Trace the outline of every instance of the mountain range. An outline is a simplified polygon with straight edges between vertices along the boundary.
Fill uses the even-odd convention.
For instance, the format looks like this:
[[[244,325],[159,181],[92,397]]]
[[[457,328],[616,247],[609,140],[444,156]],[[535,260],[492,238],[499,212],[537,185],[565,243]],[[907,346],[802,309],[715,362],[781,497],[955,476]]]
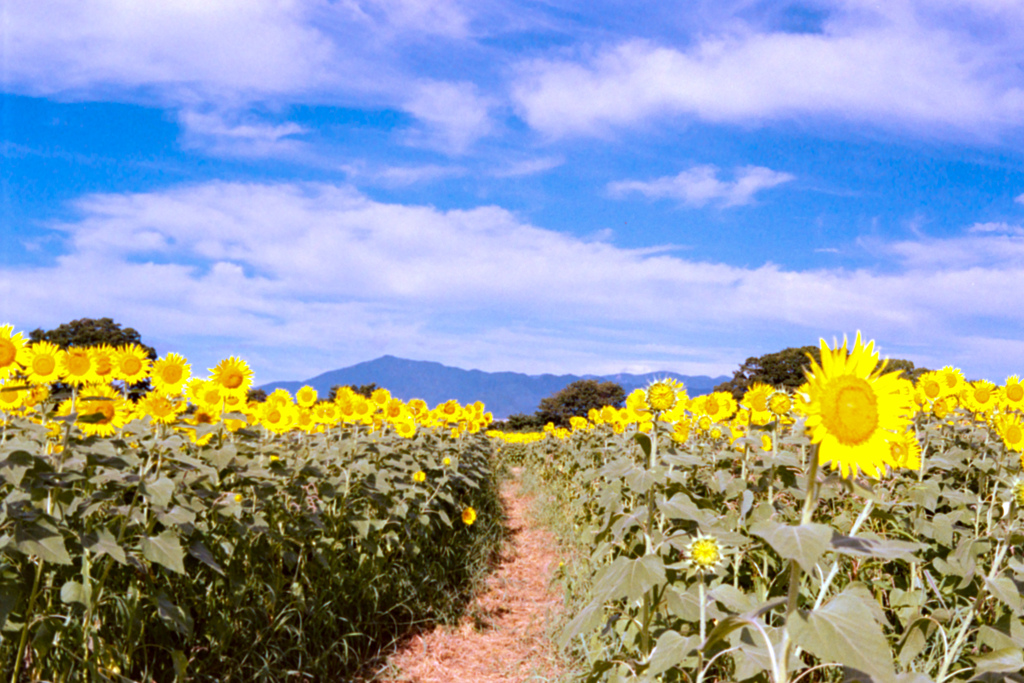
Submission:
[[[670,372],[655,372],[637,375],[624,373],[609,375],[530,375],[513,372],[488,372],[450,367],[437,362],[411,360],[385,355],[377,359],[330,371],[302,381],[282,381],[270,383],[257,387],[269,393],[279,387],[294,393],[305,384],[314,388],[325,398],[333,386],[374,384],[388,389],[392,395],[406,401],[416,398],[424,399],[431,407],[453,398],[464,404],[480,400],[497,420],[518,413],[531,414],[536,411],[541,400],[555,393],[571,383],[581,379],[616,382],[628,393],[636,388],[645,386],[655,379],[670,377],[682,381],[691,397],[712,392],[714,386],[729,380],[729,376],[688,376]]]

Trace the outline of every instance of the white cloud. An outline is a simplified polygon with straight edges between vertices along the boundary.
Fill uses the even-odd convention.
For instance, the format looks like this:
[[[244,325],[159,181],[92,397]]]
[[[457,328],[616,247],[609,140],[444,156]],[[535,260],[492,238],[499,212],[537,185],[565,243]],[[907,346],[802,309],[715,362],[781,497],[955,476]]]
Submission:
[[[409,138],[415,142],[457,154],[464,153],[474,142],[490,133],[493,127],[489,112],[491,100],[480,95],[475,85],[465,82],[420,81],[402,107],[415,116],[422,125],[421,130],[413,131]]]
[[[151,193],[91,195],[75,203],[78,218],[54,226],[64,237],[64,249],[51,265],[0,269],[0,293],[8,320],[20,329],[54,325],[73,318],[110,316],[134,327],[166,350],[184,350],[202,368],[230,353],[244,354],[256,364],[262,380],[303,377],[387,353],[497,370],[587,372],[648,363],[667,370],[732,369],[756,347],[766,351],[861,329],[891,355],[929,358],[963,353],[963,329],[979,337],[1011,338],[1024,320],[1016,295],[1024,286],[1024,237],[974,232],[957,238],[891,244],[897,267],[892,273],[835,269],[787,270],[771,264],[750,268],[689,260],[660,251],[627,249],[532,226],[500,207],[449,210],[375,202],[349,187],[312,184],[263,185],[216,182]],[[964,365],[974,374],[1011,366],[1024,370],[1024,356],[1007,353]]]
[[[531,159],[510,163],[507,166],[493,170],[492,175],[499,178],[527,176],[545,172],[558,167],[565,163],[564,157],[541,157],[539,158]]]
[[[1024,79],[1016,66],[1024,55],[1020,33],[1009,19],[1024,20],[1020,6],[1007,16],[961,7],[942,12],[936,4],[898,0],[885,3],[835,3],[821,33],[797,33],[770,31],[735,20],[715,25],[684,48],[642,39],[626,39],[613,46],[597,48],[585,59],[537,59],[522,65],[512,94],[529,125],[550,136],[604,134],[611,128],[636,125],[662,115],[686,115],[713,122],[750,123],[811,117],[859,121],[926,135],[953,131],[987,138],[1020,124],[1024,108]]]
[[[675,176],[667,176],[648,181],[627,180],[609,183],[608,190],[614,196],[621,197],[635,192],[651,198],[665,198],[676,199],[692,206],[702,206],[715,201],[726,207],[749,204],[754,201],[754,195],[762,190],[771,188],[794,179],[794,175],[756,166],[737,168],[733,182],[718,179],[719,169],[712,165],[700,165],[681,172]]]
[[[295,137],[308,133],[307,129],[295,123],[269,124],[257,121],[229,121],[239,116],[219,112],[205,113],[189,110],[179,112],[179,120],[183,129],[183,141],[186,147],[202,148],[215,155],[239,157],[256,157],[292,155],[304,149]]]
[[[1017,204],[1018,203],[1024,204],[1024,193],[1021,194],[1016,196],[1014,200]]]

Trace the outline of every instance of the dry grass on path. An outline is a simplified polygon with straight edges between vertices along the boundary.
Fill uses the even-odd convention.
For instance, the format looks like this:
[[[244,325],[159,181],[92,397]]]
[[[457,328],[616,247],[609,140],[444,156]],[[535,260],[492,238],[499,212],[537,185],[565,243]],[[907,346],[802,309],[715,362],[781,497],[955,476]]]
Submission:
[[[503,549],[499,565],[487,580],[486,586],[458,627],[437,627],[433,631],[413,636],[388,658],[386,666],[375,680],[381,683],[403,682],[418,683],[499,683],[557,681],[565,676],[566,670],[548,636],[547,627],[563,605],[559,590],[550,588],[550,580],[558,565],[557,543],[552,533],[527,520],[530,501],[522,495],[516,482],[507,482],[502,496],[511,529],[510,538]]]

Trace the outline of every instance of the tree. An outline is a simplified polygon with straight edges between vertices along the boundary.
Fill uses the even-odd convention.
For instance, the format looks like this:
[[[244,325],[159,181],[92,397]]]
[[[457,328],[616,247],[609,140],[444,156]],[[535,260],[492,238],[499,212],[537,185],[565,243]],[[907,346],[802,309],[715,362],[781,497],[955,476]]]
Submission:
[[[335,385],[331,387],[327,400],[333,401],[335,398],[340,388],[347,387],[355,393],[360,395],[366,398],[370,398],[373,392],[378,388],[376,383],[357,385]]]
[[[586,417],[592,408],[599,409],[606,406],[621,407],[626,397],[624,389],[617,383],[608,381],[600,383],[596,380],[588,379],[575,381],[549,397],[542,399],[535,415],[541,425],[551,422],[557,426],[568,427],[570,418],[574,416]]]
[[[267,398],[267,394],[266,391],[260,388],[252,388],[247,391],[247,401],[259,403],[265,402]]]
[[[30,332],[30,341],[48,341],[64,349],[81,346],[93,346],[107,344],[116,347],[129,344],[139,344],[147,353],[151,360],[157,360],[156,350],[143,343],[140,334],[132,327],[122,329],[120,324],[115,322],[110,318],[97,319],[83,318],[62,324],[54,329],[45,331],[39,328]]]
[[[506,420],[493,422],[490,428],[508,432],[528,432],[539,431],[543,429],[545,423],[541,421],[537,414],[529,415],[518,413],[509,416]]]
[[[715,387],[715,391],[729,391],[737,400],[741,400],[745,392],[755,383],[761,382],[777,388],[796,389],[806,381],[805,371],[810,369],[809,355],[820,365],[821,353],[819,346],[789,347],[781,351],[747,359],[734,374],[732,379]],[[924,368],[915,368],[914,362],[904,359],[890,359],[886,366],[886,372],[901,370],[908,379],[915,379],[928,370]]]

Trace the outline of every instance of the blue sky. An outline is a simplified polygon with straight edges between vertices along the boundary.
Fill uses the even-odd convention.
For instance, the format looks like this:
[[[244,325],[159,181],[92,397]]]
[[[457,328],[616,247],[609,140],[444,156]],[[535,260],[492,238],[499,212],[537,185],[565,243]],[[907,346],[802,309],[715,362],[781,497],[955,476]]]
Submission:
[[[730,374],[746,357],[863,332],[885,354],[934,368],[949,364],[997,382],[1024,369],[1024,7],[1013,0],[775,1],[615,2],[407,0],[38,0],[6,3],[0,11],[2,49],[0,319],[24,331],[86,317],[114,317],[160,350],[185,353],[199,373],[230,354],[247,358],[260,381],[297,379],[388,354],[492,371],[599,373],[665,370],[693,374]]]

